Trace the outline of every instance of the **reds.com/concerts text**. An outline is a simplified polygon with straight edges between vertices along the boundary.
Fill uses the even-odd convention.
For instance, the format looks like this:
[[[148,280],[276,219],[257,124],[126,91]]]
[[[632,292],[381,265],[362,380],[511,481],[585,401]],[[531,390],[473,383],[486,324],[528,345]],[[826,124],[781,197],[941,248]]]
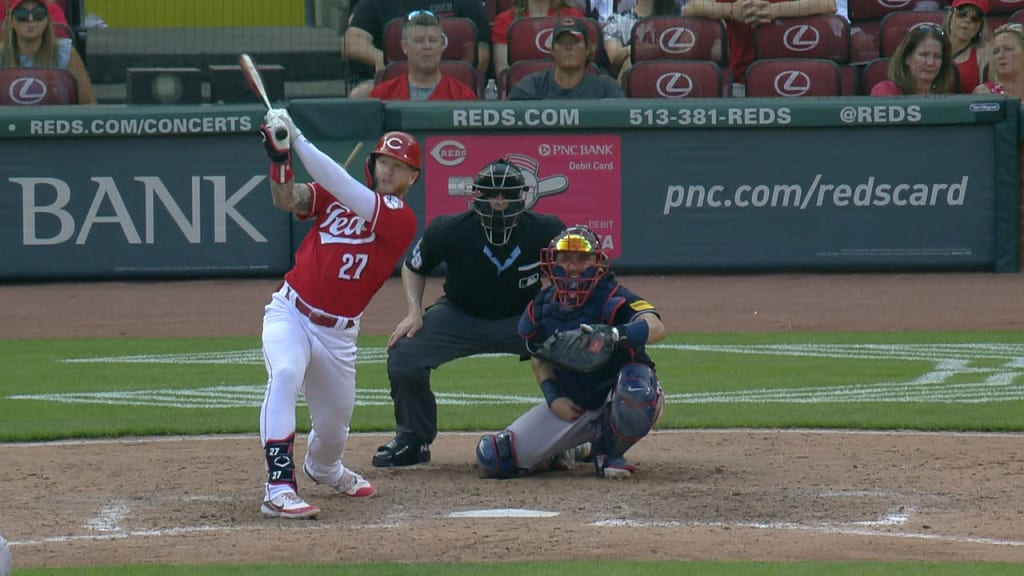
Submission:
[[[673,209],[688,208],[795,208],[803,210],[828,206],[842,208],[898,206],[920,207],[927,206],[962,206],[966,199],[969,177],[965,175],[959,181],[927,183],[894,183],[878,182],[873,175],[863,182],[854,184],[824,182],[822,174],[817,174],[808,188],[800,184],[745,184],[738,186],[730,192],[723,185],[671,185],[667,187],[663,214],[668,215]]]

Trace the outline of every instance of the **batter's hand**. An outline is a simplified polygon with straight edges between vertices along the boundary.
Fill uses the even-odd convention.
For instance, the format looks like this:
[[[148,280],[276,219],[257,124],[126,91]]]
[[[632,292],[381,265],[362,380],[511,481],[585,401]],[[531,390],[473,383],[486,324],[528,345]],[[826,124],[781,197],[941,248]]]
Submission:
[[[273,108],[268,110],[265,116],[265,124],[276,129],[279,126],[286,128],[290,138],[293,141],[303,135],[294,122],[287,110],[282,108]]]
[[[558,397],[550,404],[550,410],[560,418],[567,422],[572,422],[579,418],[584,413],[583,409],[568,398],[564,397]]]
[[[399,340],[404,337],[413,337],[419,331],[423,324],[422,314],[416,314],[414,315],[408,315],[402,319],[390,336],[387,343],[387,347],[390,348]]]

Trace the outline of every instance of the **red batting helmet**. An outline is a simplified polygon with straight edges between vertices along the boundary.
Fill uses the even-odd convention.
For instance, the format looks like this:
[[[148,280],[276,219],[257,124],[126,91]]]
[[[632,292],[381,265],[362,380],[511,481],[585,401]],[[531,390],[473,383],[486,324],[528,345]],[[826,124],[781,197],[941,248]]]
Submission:
[[[397,131],[391,131],[381,136],[377,144],[368,157],[365,164],[365,177],[371,188],[375,188],[374,175],[374,168],[376,156],[385,155],[396,159],[406,164],[417,171],[422,171],[422,149],[418,141],[408,133]]]

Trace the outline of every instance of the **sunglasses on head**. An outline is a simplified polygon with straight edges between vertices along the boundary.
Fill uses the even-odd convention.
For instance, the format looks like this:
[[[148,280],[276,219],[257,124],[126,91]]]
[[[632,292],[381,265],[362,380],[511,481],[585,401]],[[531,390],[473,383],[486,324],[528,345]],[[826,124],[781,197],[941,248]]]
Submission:
[[[21,22],[28,22],[30,15],[34,21],[40,21],[48,17],[48,12],[46,6],[38,5],[30,9],[20,6],[12,10],[12,14],[16,21]]]
[[[957,17],[964,19],[967,19],[972,22],[980,22],[983,18],[981,14],[975,10],[966,7],[960,6],[962,7],[957,7],[954,11]]]
[[[420,16],[426,16],[438,21],[438,17],[432,11],[428,10],[414,10],[407,15],[407,20],[411,21]]]
[[[925,23],[914,26],[913,30],[918,30],[923,33],[927,33],[931,32],[939,36],[945,36],[946,34],[944,29],[941,25],[934,23]]]

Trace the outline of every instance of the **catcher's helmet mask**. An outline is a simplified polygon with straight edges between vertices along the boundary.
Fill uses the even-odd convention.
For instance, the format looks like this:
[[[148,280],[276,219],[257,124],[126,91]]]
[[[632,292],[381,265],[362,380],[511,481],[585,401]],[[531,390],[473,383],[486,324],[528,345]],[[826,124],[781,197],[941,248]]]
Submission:
[[[585,226],[577,225],[568,228],[553,239],[546,248],[541,251],[541,271],[552,283],[555,301],[564,306],[578,307],[583,305],[600,280],[608,273],[610,267],[608,256],[603,250],[598,236]],[[559,258],[559,254],[574,254],[576,258]]]
[[[525,177],[520,169],[504,160],[496,160],[483,168],[475,177],[472,187],[473,193],[469,201],[470,208],[479,216],[487,241],[494,246],[502,246],[508,243],[521,215],[526,209],[525,193],[528,188]]]
[[[375,147],[367,157],[364,167],[366,182],[371,189],[376,190],[375,171],[376,158],[380,155],[388,156],[404,163],[418,172],[417,179],[422,172],[422,149],[418,141],[408,133],[396,131],[384,133],[380,138]]]

